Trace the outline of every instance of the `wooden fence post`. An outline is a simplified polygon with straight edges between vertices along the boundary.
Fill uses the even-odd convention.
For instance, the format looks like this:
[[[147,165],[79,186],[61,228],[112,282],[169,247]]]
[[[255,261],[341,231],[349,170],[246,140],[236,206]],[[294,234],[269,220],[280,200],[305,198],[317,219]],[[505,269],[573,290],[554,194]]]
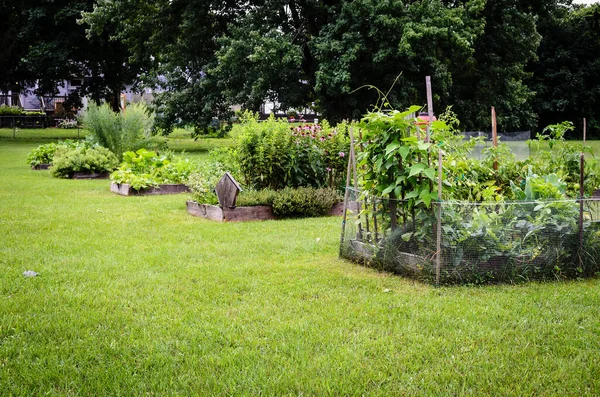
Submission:
[[[438,212],[436,244],[436,285],[440,285],[441,269],[441,241],[442,237],[441,233],[442,221],[441,216],[442,218],[442,152],[441,147],[438,153]]]
[[[497,149],[497,124],[495,108],[491,106],[492,127],[492,135],[493,147]],[[494,170],[498,171],[498,163],[495,155],[493,166]]]
[[[583,148],[580,154],[580,181],[579,204],[579,261],[580,269],[583,270],[583,248],[584,226],[583,217],[584,203],[583,199],[585,191],[584,188],[584,177],[585,169],[584,171],[585,163]],[[586,120],[584,117],[583,122],[583,143],[585,146],[586,138]]]

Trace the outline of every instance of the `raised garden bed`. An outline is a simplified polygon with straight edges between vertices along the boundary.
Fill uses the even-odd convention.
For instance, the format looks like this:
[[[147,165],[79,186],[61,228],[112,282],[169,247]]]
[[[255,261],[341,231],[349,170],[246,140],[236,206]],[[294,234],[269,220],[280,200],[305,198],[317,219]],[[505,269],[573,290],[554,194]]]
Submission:
[[[229,207],[221,207],[216,205],[200,204],[194,201],[189,200],[186,204],[187,211],[191,215],[221,222],[238,221],[258,221],[279,219],[274,215],[271,206],[252,206],[244,207],[244,206],[228,208]],[[328,215],[331,216],[338,216],[342,215],[343,209],[343,203],[337,203],[332,208]],[[349,209],[355,211],[357,210],[357,202],[350,202]]]
[[[37,164],[39,165],[32,166],[31,169],[34,170],[48,170],[51,166],[51,164]]]
[[[75,172],[73,175],[73,179],[108,179],[109,177],[109,173],[93,173]]]
[[[151,187],[139,190],[135,190],[128,184],[119,184],[112,182],[110,188],[111,192],[121,195],[125,196],[136,195],[155,195],[176,194],[183,193],[188,191],[188,187],[184,184],[163,184],[156,187]]]

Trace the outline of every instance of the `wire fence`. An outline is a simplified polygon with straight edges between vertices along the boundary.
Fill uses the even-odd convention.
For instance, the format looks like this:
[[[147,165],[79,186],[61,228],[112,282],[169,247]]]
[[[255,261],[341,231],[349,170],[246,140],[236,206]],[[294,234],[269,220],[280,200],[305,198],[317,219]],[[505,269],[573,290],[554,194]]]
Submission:
[[[500,282],[539,279],[572,278],[594,276],[600,269],[600,200],[592,198],[546,201],[473,203],[469,202],[433,202],[429,210],[403,212],[401,204],[394,200],[362,195],[355,189],[348,188],[349,205],[344,218],[340,249],[340,256],[378,268],[425,281],[442,284]]]

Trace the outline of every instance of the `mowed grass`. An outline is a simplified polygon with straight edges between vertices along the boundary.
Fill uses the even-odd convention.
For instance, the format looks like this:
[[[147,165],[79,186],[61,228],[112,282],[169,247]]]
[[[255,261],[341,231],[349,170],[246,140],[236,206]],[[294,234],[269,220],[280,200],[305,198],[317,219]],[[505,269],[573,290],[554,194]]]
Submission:
[[[339,217],[246,223],[217,223],[189,216],[185,210],[186,196],[123,197],[110,194],[107,181],[53,180],[46,171],[30,171],[24,158],[36,144],[2,140],[0,148],[0,395],[17,396],[113,395],[118,396],[153,395],[381,396],[400,395],[600,395],[600,280],[477,287],[435,288],[337,259],[341,221]],[[32,279],[21,276],[26,269],[42,274]]]

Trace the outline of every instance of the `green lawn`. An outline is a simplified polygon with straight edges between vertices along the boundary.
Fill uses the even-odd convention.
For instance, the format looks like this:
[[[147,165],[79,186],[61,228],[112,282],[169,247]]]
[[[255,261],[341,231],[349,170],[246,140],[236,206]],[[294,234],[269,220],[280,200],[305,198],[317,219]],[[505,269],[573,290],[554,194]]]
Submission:
[[[30,171],[24,158],[35,143],[1,139],[0,150],[0,395],[14,396],[255,395],[357,396],[366,395],[600,395],[600,280],[479,287],[435,288],[337,259],[341,221],[339,217],[247,223],[215,223],[187,215],[184,196],[123,197],[110,194],[107,181],[53,180],[46,171]],[[34,279],[21,276],[26,269],[42,274]]]

